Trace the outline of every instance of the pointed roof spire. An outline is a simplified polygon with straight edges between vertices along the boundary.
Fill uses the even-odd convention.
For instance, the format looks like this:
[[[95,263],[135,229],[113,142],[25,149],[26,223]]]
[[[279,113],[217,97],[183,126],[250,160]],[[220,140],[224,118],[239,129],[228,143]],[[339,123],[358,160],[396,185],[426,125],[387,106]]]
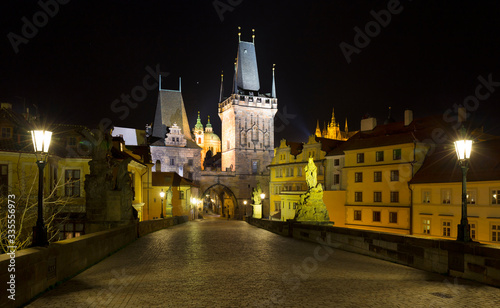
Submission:
[[[240,43],[241,41],[241,28],[242,27],[238,26],[238,39]]]
[[[223,94],[223,70],[221,73],[221,80],[220,93],[219,102],[222,102]]]
[[[273,77],[272,84],[272,92],[271,96],[274,98],[276,98],[276,94],[275,77],[275,64],[273,64],[272,73]]]
[[[179,92],[183,92],[181,90],[181,77],[179,77]]]
[[[206,124],[205,131],[207,133],[212,133],[213,131],[212,126],[210,122],[210,116],[208,116],[208,123]]]
[[[208,115],[208,122],[206,126],[207,127],[212,127],[211,123],[210,122],[210,115]]]
[[[195,127],[195,131],[198,130],[203,130],[203,124],[202,126],[200,115],[200,111],[198,111],[198,115],[197,120]]]
[[[252,43],[255,44],[255,29],[252,29]]]
[[[345,123],[345,132],[347,135],[348,131],[348,127],[347,118],[346,116]]]
[[[317,137],[321,137],[322,135],[321,136],[321,131],[319,125],[319,120],[317,120],[317,125],[316,129],[315,134]]]
[[[236,58],[235,57],[234,68],[234,72],[233,93],[236,94],[238,93],[237,82],[237,63],[238,59]]]
[[[334,108],[332,108],[332,116],[330,125],[333,126],[335,126],[336,123],[334,113]]]
[[[392,118],[391,113],[391,107],[389,107],[389,111],[388,118],[387,118],[385,122],[384,120],[384,124],[394,123],[396,121]]]

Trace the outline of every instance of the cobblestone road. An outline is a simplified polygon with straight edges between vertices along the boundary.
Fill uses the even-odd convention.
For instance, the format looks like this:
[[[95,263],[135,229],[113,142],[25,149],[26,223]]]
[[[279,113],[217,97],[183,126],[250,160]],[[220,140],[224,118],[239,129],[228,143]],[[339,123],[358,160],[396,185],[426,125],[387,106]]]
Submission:
[[[319,244],[304,242],[280,236],[239,221],[207,219],[180,225],[153,233],[139,239],[113,255],[47,293],[32,303],[27,307],[292,307],[489,307],[498,306],[500,302],[500,289],[464,280],[458,280],[347,252],[323,247]]]

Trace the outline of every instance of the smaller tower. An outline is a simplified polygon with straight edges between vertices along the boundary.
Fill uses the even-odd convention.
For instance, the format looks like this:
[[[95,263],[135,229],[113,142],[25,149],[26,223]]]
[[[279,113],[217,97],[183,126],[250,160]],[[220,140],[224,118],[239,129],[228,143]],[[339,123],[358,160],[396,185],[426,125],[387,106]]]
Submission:
[[[193,130],[193,133],[195,137],[195,141],[197,145],[203,148],[204,140],[204,132],[202,123],[201,122],[200,113],[198,110],[198,116],[196,124]]]
[[[319,120],[317,120],[317,125],[315,133],[316,137],[322,137],[321,130],[319,126]]]

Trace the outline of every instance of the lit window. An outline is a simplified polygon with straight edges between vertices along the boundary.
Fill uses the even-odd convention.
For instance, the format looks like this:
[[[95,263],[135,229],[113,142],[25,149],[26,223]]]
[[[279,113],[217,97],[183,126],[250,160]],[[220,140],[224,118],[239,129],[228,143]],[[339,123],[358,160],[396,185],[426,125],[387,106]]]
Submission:
[[[374,182],[382,182],[382,172],[380,171],[375,171],[374,174]]]
[[[390,194],[390,202],[395,203],[399,202],[399,192],[397,191],[391,191]]]
[[[422,203],[430,203],[431,193],[430,191],[423,191],[422,194]]]
[[[500,195],[500,189],[493,189],[495,190],[491,190],[491,203],[492,205],[496,205],[500,204],[500,198],[499,193]]]
[[[425,219],[422,221],[423,233],[426,234],[430,234],[431,223],[430,219]]]
[[[394,149],[393,152],[393,160],[400,160],[401,158],[401,149]]]
[[[382,192],[374,192],[374,202],[381,202],[382,200]]]
[[[469,190],[471,191],[467,191],[467,204],[472,204],[472,205],[476,204],[476,191],[474,190]]]
[[[445,189],[441,191],[442,197],[442,203],[445,204],[450,204],[451,202],[451,190],[449,189]]]
[[[380,222],[381,220],[381,212],[379,211],[373,211],[373,222]]]
[[[391,170],[390,175],[391,181],[399,181],[399,170]]]
[[[376,154],[376,160],[377,162],[384,161],[384,152],[382,151],[377,151]]]
[[[492,225],[491,227],[492,241],[495,242],[500,242],[500,225]]]

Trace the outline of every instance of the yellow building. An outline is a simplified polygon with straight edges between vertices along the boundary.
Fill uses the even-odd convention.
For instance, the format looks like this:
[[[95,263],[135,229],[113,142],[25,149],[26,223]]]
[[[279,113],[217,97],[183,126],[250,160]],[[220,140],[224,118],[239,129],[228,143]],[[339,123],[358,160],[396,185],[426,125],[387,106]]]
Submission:
[[[271,177],[269,187],[270,195],[269,200],[270,204],[271,214],[274,218],[284,221],[295,218],[295,209],[300,200],[300,195],[304,193],[307,189],[307,185],[305,180],[304,167],[307,165],[309,157],[313,157],[317,167],[318,173],[318,183],[321,183],[325,188],[325,155],[340,143],[341,141],[319,138],[312,135],[309,138],[307,143],[290,142],[282,139],[279,147],[275,149],[275,155],[269,168]]]
[[[411,193],[408,183],[421,166],[430,145],[426,142],[435,128],[445,126],[442,120],[435,117],[413,120],[411,112],[407,110],[404,122],[390,123],[377,126],[375,119],[371,118],[362,120],[360,132],[348,140],[340,149],[345,155],[345,163],[342,174],[345,178],[346,193],[345,216],[345,223],[348,227],[406,234],[411,234]]]
[[[152,188],[150,192],[152,201],[149,208],[149,219],[160,219],[163,212],[164,217],[188,216],[190,220],[197,218],[200,205],[199,200],[201,199],[199,193],[199,187],[190,180],[180,176],[174,172],[152,172]],[[168,191],[170,190],[172,194],[171,199],[171,205],[168,204]],[[166,193],[163,200],[160,195],[162,191]]]
[[[419,235],[453,239],[457,238],[457,226],[461,221],[462,188],[462,173],[458,163],[454,148],[450,145],[436,148],[426,159],[422,167],[410,182],[410,187],[413,191],[413,233]],[[491,243],[500,243],[500,155],[500,139],[492,140],[474,143],[467,175],[467,212],[471,238],[476,241]]]

